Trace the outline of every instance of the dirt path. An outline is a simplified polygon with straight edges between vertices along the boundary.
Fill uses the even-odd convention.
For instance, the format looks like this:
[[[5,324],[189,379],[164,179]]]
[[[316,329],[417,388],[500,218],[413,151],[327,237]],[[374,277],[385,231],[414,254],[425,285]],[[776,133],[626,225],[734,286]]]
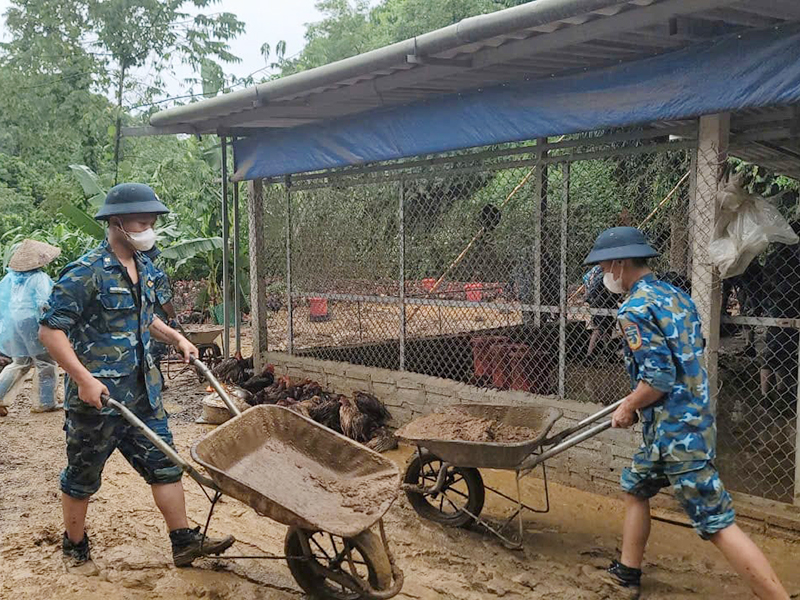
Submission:
[[[100,575],[88,578],[65,573],[60,560],[61,518],[57,477],[64,461],[62,414],[31,415],[26,388],[7,418],[0,421],[0,598],[11,600],[65,599],[98,600],[183,599],[194,598],[249,600],[302,598],[283,561],[197,561],[195,569],[174,569],[165,528],[144,483],[117,453],[105,468],[103,486],[90,505],[89,530]],[[549,515],[532,515],[526,520],[525,552],[510,552],[480,531],[450,530],[419,520],[403,498],[389,512],[386,527],[399,563],[407,577],[401,598],[427,599],[538,598],[598,599],[611,597],[587,575],[614,556],[621,524],[621,506],[618,501],[553,485],[551,491],[553,506]],[[655,522],[646,570],[645,597],[657,599],[707,598],[745,599],[750,597],[711,546],[699,540],[692,531]],[[255,515],[251,509],[231,499],[219,504],[212,527],[217,533],[228,532],[237,536],[239,554],[281,553],[286,527]],[[200,413],[199,399],[205,392],[194,377],[186,374],[173,381],[165,396],[178,448],[187,457],[190,444],[204,433],[192,420]],[[800,544],[756,535],[791,592],[800,598]],[[204,519],[207,502],[197,486],[186,478],[189,513],[198,525]],[[512,491],[512,481],[507,473],[484,472],[487,482]],[[523,490],[532,504],[537,502],[541,482],[528,477]],[[485,513],[500,517],[509,507],[490,501]],[[408,451],[402,449],[390,454],[402,464]]]

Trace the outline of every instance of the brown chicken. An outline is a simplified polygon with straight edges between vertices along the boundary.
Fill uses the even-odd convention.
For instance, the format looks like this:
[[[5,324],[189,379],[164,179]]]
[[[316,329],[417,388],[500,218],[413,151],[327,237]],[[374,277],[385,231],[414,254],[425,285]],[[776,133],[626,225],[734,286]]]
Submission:
[[[374,432],[372,438],[364,444],[369,448],[380,453],[390,450],[395,450],[398,446],[398,441],[395,435],[386,427],[380,427]]]
[[[354,400],[343,396],[340,400],[340,405],[339,414],[342,433],[346,436],[358,442],[364,442],[369,439],[375,427],[374,421],[367,415],[360,412]]]
[[[378,400],[375,396],[364,392],[356,392],[354,395],[355,402],[360,412],[367,415],[378,425],[383,425],[392,418],[390,413],[383,403]]]
[[[251,377],[241,384],[241,387],[249,391],[254,394],[265,388],[266,388],[273,384],[275,380],[273,365],[267,364],[260,374]]]
[[[245,361],[238,351],[234,356],[223,360],[212,369],[212,374],[222,383],[231,383],[239,385],[245,380]]]
[[[340,421],[340,403],[338,395],[329,395],[325,394],[319,398],[319,402],[315,402],[309,410],[309,414],[310,418],[339,433],[342,433]]]

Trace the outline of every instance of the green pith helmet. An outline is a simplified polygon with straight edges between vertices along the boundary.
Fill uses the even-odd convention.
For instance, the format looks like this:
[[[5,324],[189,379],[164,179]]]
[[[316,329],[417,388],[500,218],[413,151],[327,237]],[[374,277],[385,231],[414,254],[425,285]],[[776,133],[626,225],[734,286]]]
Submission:
[[[604,261],[637,258],[651,258],[660,254],[650,246],[645,236],[639,229],[632,227],[614,227],[605,230],[598,236],[591,251],[584,261],[584,265],[596,264]]]
[[[144,184],[136,183],[126,183],[116,185],[109,190],[103,205],[94,217],[99,220],[108,220],[111,216],[137,214],[154,214],[158,215],[170,213],[169,209],[159,200],[152,188]]]

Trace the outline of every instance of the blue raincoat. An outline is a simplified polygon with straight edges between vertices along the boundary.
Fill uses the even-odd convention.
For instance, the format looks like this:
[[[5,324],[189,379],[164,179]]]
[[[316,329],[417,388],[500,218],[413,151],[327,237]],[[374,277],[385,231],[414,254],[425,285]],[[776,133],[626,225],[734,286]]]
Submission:
[[[0,352],[11,357],[28,357],[46,354],[46,350],[38,339],[39,319],[53,287],[53,281],[44,271],[38,270],[19,272],[11,270],[0,282]]]

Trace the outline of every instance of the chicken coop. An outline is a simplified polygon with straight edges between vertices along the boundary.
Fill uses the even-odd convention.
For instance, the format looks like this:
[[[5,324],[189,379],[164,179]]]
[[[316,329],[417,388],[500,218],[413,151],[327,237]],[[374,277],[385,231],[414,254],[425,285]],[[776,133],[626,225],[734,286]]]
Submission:
[[[692,295],[701,314],[713,406],[718,418],[718,464],[725,482],[753,510],[775,511],[787,522],[800,523],[800,445],[798,441],[798,337],[800,333],[800,255],[797,244],[771,244],[739,275],[722,280],[708,250],[721,219],[720,190],[735,183],[747,193],[765,198],[797,232],[800,136],[800,6],[788,0],[535,0],[306,72],[153,115],[150,127],[128,134],[218,134],[233,149],[234,170],[223,175],[223,198],[231,198],[238,228],[239,193],[247,198],[252,331],[256,358],[314,374],[327,373],[332,385],[364,385],[386,400],[399,422],[446,404],[465,400],[546,403],[562,407],[576,419],[624,396],[630,390],[614,320],[618,299],[607,295],[583,261],[597,235],[608,226],[639,226],[659,251],[652,270]],[[570,482],[611,489],[638,443],[637,435],[613,431],[566,466]],[[230,273],[232,289],[243,268],[237,262]]]

